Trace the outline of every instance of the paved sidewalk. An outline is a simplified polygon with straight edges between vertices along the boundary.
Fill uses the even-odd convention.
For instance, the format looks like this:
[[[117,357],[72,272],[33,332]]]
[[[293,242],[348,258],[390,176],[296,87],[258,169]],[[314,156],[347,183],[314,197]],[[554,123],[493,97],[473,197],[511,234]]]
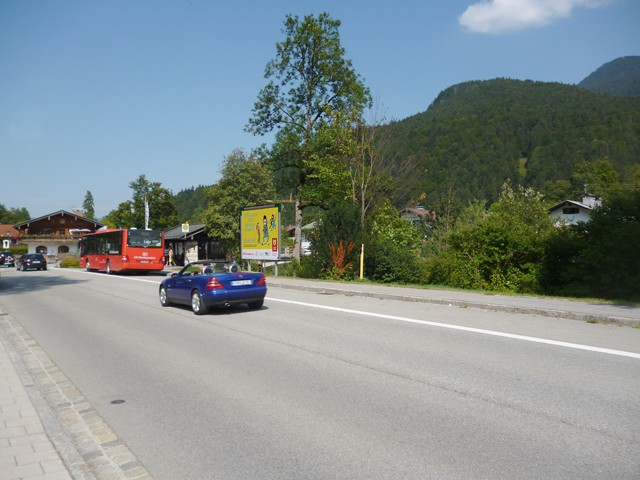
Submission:
[[[151,476],[110,428],[81,393],[13,317],[0,309],[0,480],[152,480]]]
[[[24,479],[43,480],[73,480],[71,476],[46,433],[42,422],[27,389],[34,395],[37,389],[28,374],[20,364],[13,349],[4,335],[0,335],[0,477],[4,480]]]

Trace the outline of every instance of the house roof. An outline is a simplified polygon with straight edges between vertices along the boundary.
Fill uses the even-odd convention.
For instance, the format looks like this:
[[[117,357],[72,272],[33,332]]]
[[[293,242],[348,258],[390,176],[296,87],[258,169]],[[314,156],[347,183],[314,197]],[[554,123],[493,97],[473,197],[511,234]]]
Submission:
[[[197,235],[205,231],[205,224],[201,223],[197,224],[189,224],[189,231],[186,235],[182,230],[182,224],[176,226],[170,229],[165,231],[165,240],[175,240],[187,238],[192,238]]]
[[[592,210],[594,206],[591,206],[584,204],[580,202],[569,200],[564,200],[564,201],[554,206],[549,208],[549,212],[552,212],[561,208],[567,207],[568,206],[572,206],[582,208],[588,210]]]
[[[68,216],[74,218],[74,220],[82,220],[86,222],[94,224],[96,228],[100,228],[105,225],[96,221],[82,216],[75,213],[72,213],[65,210],[61,210],[36,218],[34,218],[29,220],[15,225],[15,228],[19,230],[26,228],[28,228],[31,223],[34,223],[42,220],[46,220],[52,217],[61,216]]]
[[[403,209],[399,211],[400,216],[406,217],[410,217],[414,215],[420,217],[427,217],[433,220],[437,219],[434,211],[427,210],[422,206],[417,206],[415,207],[408,207]]]
[[[314,221],[302,226],[300,231],[310,231],[314,229],[315,229],[318,224],[318,221]],[[285,229],[287,233],[289,233],[295,231],[295,226],[293,225],[288,225]]]
[[[13,225],[5,224],[1,224],[0,227],[0,237],[3,238],[18,238],[19,236],[19,232]]]

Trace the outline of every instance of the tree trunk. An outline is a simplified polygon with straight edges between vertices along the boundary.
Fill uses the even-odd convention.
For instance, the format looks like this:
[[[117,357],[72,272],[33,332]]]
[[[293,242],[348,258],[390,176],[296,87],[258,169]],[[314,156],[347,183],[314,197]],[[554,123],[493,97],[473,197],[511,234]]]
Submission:
[[[302,217],[302,208],[300,200],[298,197],[295,201],[295,211],[294,234],[294,240],[293,257],[299,261],[301,257],[301,239]]]

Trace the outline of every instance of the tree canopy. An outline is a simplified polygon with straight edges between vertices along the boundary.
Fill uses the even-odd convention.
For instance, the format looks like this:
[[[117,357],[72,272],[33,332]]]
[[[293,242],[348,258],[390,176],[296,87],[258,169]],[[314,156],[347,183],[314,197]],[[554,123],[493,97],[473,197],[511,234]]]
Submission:
[[[4,204],[0,204],[0,224],[5,224],[12,225],[20,223],[26,221],[30,219],[30,215],[27,209],[23,207],[21,208],[13,208],[7,209]]]
[[[240,220],[242,208],[270,203],[276,196],[271,169],[266,166],[254,155],[247,155],[242,149],[237,149],[225,158],[221,171],[221,177],[219,181],[208,189],[207,195],[209,206],[205,214],[206,228],[210,236],[217,239],[229,257],[239,257],[240,245]]]

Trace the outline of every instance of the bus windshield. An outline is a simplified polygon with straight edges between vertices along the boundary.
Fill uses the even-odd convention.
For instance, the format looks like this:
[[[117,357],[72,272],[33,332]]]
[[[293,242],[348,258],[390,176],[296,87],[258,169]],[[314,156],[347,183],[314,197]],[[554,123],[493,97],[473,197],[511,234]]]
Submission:
[[[162,240],[162,232],[154,230],[129,230],[127,238],[127,246],[131,247],[146,248],[162,248],[163,245]]]

